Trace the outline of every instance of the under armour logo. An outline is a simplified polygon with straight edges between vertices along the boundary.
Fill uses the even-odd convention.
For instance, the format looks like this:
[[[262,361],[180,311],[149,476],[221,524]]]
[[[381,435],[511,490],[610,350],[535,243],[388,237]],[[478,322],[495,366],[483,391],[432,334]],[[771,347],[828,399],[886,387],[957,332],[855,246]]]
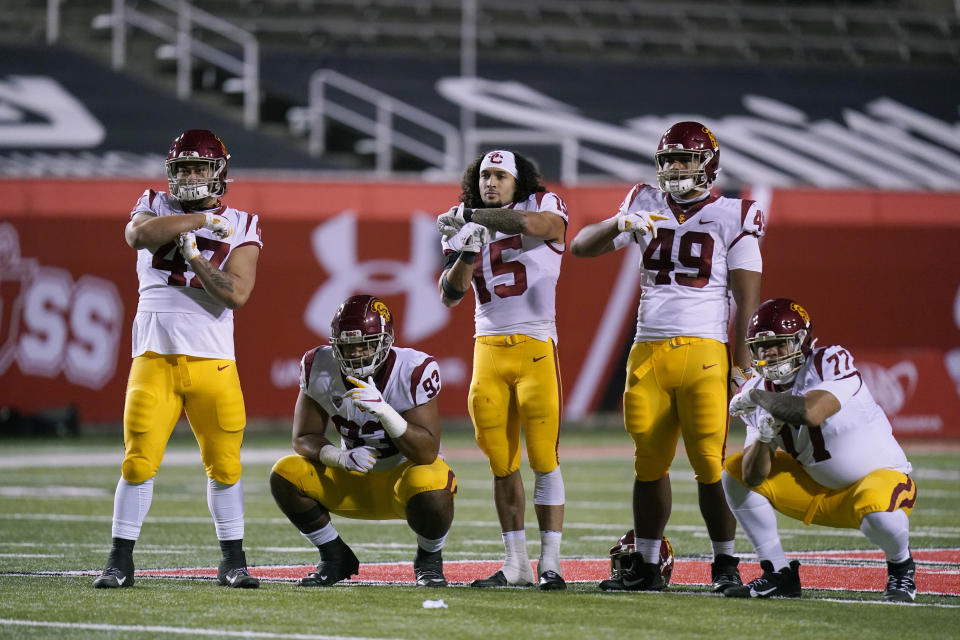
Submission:
[[[487,159],[490,163],[497,164],[502,164],[504,160],[503,156],[499,151],[494,151],[489,154]]]
[[[330,278],[318,287],[307,306],[304,319],[306,326],[319,335],[328,337],[331,318],[344,299],[360,291],[381,297],[404,292],[407,297],[402,336],[405,341],[416,342],[438,331],[449,322],[450,310],[443,305],[437,292],[435,272],[439,250],[435,218],[416,214],[411,222],[410,239],[410,262],[382,258],[359,261],[357,255],[357,219],[354,211],[346,211],[316,227],[311,236],[311,244],[316,261],[330,274]]]

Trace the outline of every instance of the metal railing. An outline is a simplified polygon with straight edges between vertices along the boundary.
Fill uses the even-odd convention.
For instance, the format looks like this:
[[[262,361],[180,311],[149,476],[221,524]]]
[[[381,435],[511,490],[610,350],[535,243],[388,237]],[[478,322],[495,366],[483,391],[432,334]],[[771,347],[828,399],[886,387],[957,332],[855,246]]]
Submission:
[[[326,151],[326,118],[337,121],[372,137],[376,171],[380,175],[390,174],[392,167],[392,153],[394,149],[401,150],[437,168],[448,178],[459,175],[462,148],[459,131],[455,126],[420,109],[333,70],[322,69],[313,73],[309,82],[309,99],[306,116],[310,154],[316,156]],[[441,139],[442,146],[432,145],[417,137],[400,132],[395,127],[395,119],[401,119]],[[373,108],[373,117],[368,117],[354,108],[345,106],[332,99],[329,88],[333,88]]]
[[[243,96],[243,121],[246,128],[253,130],[260,122],[259,45],[253,34],[212,14],[192,6],[188,0],[149,0],[150,2],[174,13],[176,18],[176,26],[130,6],[127,0],[113,0],[113,9],[105,21],[112,30],[112,65],[117,70],[126,65],[126,44],[128,32],[131,27],[143,30],[173,46],[176,52],[177,68],[177,94],[181,99],[189,97],[192,92],[191,80],[194,56],[239,77]],[[240,45],[243,50],[242,59],[195,38],[193,32],[199,29],[206,29]],[[49,0],[53,5],[58,4],[60,0]]]

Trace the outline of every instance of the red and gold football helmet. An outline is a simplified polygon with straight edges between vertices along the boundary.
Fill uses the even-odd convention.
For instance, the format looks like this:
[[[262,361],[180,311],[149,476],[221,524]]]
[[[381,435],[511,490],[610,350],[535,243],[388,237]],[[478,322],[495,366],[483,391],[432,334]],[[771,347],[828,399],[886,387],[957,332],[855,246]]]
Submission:
[[[343,374],[363,379],[374,374],[387,357],[394,340],[393,320],[392,314],[386,304],[380,299],[370,295],[356,295],[349,298],[340,305],[332,321],[330,341],[336,359]]]
[[[632,558],[640,553],[635,548],[635,534],[633,528],[624,534],[610,550],[611,564],[611,578],[616,580],[624,569],[632,566]],[[665,586],[669,584],[674,566],[674,554],[672,546],[668,539],[664,537],[661,541],[659,557],[657,561]]]
[[[798,303],[790,299],[778,298],[768,300],[761,304],[748,321],[745,340],[750,352],[753,366],[762,377],[776,384],[788,384],[813,350],[813,327],[809,313]],[[787,351],[775,357],[766,356],[761,359],[761,350],[766,350],[787,344]]]
[[[181,201],[188,202],[203,200],[210,197],[218,197],[224,194],[226,189],[229,155],[221,139],[208,130],[189,130],[184,132],[174,140],[168,152],[166,168],[170,193]],[[180,175],[179,169],[185,164],[200,164],[208,166],[204,177]]]
[[[655,162],[660,190],[675,195],[685,194],[695,189],[708,189],[715,180],[719,169],[719,147],[716,137],[707,127],[698,122],[687,121],[674,124],[663,134],[655,154]],[[690,165],[685,169],[670,168],[671,162],[679,160]]]

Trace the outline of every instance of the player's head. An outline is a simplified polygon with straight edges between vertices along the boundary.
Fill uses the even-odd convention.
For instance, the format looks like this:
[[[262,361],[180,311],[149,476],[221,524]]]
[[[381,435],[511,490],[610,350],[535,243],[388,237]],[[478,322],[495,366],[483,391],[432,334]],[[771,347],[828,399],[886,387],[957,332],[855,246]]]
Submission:
[[[184,203],[202,203],[207,200],[217,198],[225,193],[229,161],[230,157],[221,139],[208,130],[195,129],[184,132],[174,140],[169,149],[166,164],[170,193]]]
[[[533,193],[545,191],[539,172],[533,163],[518,153],[505,150],[492,150],[479,157],[465,170],[462,180],[461,200],[469,208],[500,207],[525,200]]]
[[[368,295],[355,295],[343,301],[332,319],[330,340],[335,358],[344,374],[363,379],[374,374],[385,361],[389,353],[394,338],[392,313],[384,302],[378,298]]]
[[[676,196],[694,196],[707,190],[715,180],[719,169],[719,146],[715,136],[707,127],[698,122],[687,121],[674,124],[662,136],[655,154],[655,162],[660,190]]]
[[[782,297],[763,302],[748,321],[746,333],[746,343],[749,349],[754,367],[762,377],[776,384],[785,385],[792,382],[797,372],[813,349],[813,327],[809,313],[797,302]]]
[[[629,568],[641,560],[637,556],[643,555],[636,550],[634,529],[631,529],[624,534],[610,550],[611,566],[611,579],[617,579],[624,570]],[[668,539],[664,537],[661,541],[659,556],[655,561],[658,565],[665,586],[669,584],[674,565],[674,554],[672,546]],[[649,563],[650,559],[643,559],[642,562]]]

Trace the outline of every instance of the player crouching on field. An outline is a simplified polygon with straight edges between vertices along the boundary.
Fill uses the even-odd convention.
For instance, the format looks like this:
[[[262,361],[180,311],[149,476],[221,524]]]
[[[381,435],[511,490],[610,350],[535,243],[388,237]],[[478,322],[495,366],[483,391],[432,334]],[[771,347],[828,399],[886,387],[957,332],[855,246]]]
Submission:
[[[775,510],[808,524],[812,523],[839,528],[858,528],[886,554],[888,573],[884,601],[911,602],[915,599],[915,565],[909,549],[909,514],[916,503],[917,489],[910,475],[911,466],[892,433],[891,425],[863,381],[850,353],[841,346],[814,348],[810,316],[800,304],[784,298],[765,301],[748,321],[746,340],[758,376],[748,380],[730,402],[730,414],[742,416],[747,428],[744,453],[731,456],[726,462],[722,480],[728,503],[759,557],[763,575],[748,584],[724,591],[727,597],[800,597],[799,561],[787,562],[778,534]]]
[[[316,570],[297,582],[302,586],[329,586],[359,573],[359,559],[338,534],[329,515],[368,520],[405,519],[419,538],[414,565],[417,586],[442,587],[447,585],[442,568],[442,548],[453,519],[457,478],[439,455],[441,428],[436,399],[441,387],[438,365],[434,358],[417,350],[393,347],[393,317],[385,302],[367,294],[350,297],[337,310],[331,325],[331,346],[321,346],[306,352],[301,362],[300,389],[293,420],[293,447],[297,454],[282,458],[274,466],[269,481],[277,505],[306,538],[319,548],[321,560]],[[341,445],[336,447],[325,435],[329,421],[340,435]]]

